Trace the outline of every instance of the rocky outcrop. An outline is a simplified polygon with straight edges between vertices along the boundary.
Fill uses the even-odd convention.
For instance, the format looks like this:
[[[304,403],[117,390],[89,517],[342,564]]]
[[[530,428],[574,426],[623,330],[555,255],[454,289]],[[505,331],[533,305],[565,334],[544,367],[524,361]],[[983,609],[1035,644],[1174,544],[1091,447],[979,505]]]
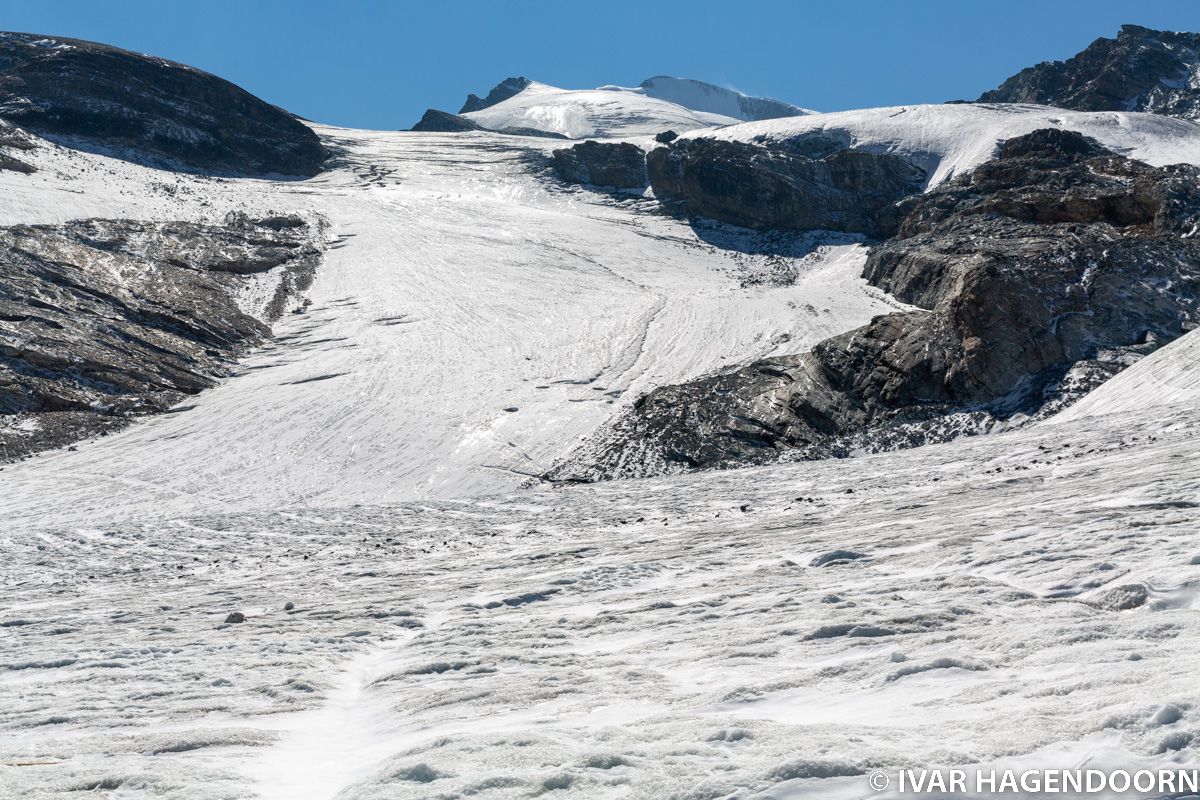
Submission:
[[[486,130],[483,126],[465,117],[430,108],[426,110],[421,119],[410,130],[417,132],[464,132]]]
[[[748,228],[798,231],[827,230],[875,235],[894,224],[893,220],[879,218],[894,202],[921,189],[927,177],[923,170],[898,157],[837,146],[804,150],[702,138],[682,138],[648,153],[647,162],[650,183],[657,198],[667,207],[688,216],[701,216]]]
[[[14,152],[30,151],[36,149],[36,144],[21,130],[0,120],[0,170],[6,170],[29,174],[36,172],[36,168],[15,155]]]
[[[236,356],[269,335],[269,326],[311,282],[320,257],[315,230],[304,219],[287,215],[255,219],[232,215],[223,225],[91,219],[52,226],[0,227],[0,462],[119,427],[135,415],[164,410],[227,375]]]
[[[241,175],[279,174],[308,177],[319,172],[327,153],[311,129],[286,112],[213,75],[169,61],[90,42],[17,33],[0,33],[0,117],[28,130],[73,146],[104,149],[105,154],[172,167]]]
[[[565,182],[611,188],[643,190],[647,185],[646,156],[644,151],[635,144],[586,141],[567,148],[555,150],[552,155],[552,166],[558,176]]]
[[[927,193],[900,202],[896,237],[873,249],[864,271],[868,281],[919,309],[875,318],[869,325],[825,341],[808,353],[765,360],[737,370],[657,390],[640,399],[607,436],[584,451],[582,474],[592,477],[651,474],[680,469],[768,462],[782,457],[817,458],[917,444],[984,430],[1014,416],[1038,417],[1066,405],[1141,356],[1200,323],[1200,242],[1191,237],[1200,229],[1200,168],[1180,165],[1158,168],[1117,156],[1079,134],[1052,129],[1006,141],[997,158]],[[577,474],[578,460],[558,476]]]
[[[481,98],[474,94],[469,94],[459,113],[464,114],[488,108],[512,97],[519,93],[529,86],[531,81],[524,77],[509,77],[491,89],[485,98]]]
[[[1133,25],[1124,25],[1115,39],[1099,38],[1077,55],[1064,61],[1045,62],[1023,70],[1008,79],[996,89],[982,94],[978,102],[1036,103],[1083,111],[1143,111],[1191,119],[1200,119],[1200,34],[1157,31]]]

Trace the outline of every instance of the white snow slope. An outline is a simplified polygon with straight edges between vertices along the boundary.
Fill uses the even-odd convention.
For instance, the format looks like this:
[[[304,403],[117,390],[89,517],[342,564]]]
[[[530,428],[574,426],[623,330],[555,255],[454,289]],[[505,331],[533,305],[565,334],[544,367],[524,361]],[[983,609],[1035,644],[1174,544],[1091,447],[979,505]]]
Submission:
[[[688,225],[650,212],[653,201],[610,202],[593,193],[560,189],[530,173],[523,161],[529,150],[554,147],[551,140],[482,134],[373,133],[323,129],[348,151],[344,167],[304,182],[224,181],[157,172],[89,155],[48,148],[39,153],[44,169],[30,178],[0,172],[0,224],[58,221],[74,217],[222,218],[228,210],[300,209],[325,215],[338,242],[328,253],[304,316],[289,315],[276,326],[277,340],[246,359],[241,376],[185,403],[189,410],[146,420],[122,433],[4,468],[0,518],[12,521],[93,520],[173,510],[283,509],[292,505],[460,497],[515,488],[565,455],[623,405],[653,387],[768,354],[793,352],[898,307],[859,277],[866,249],[845,237],[815,237],[813,253],[802,259],[743,255],[706,245]],[[798,271],[794,284],[743,286],[747,279],[782,265]]]
[[[762,116],[747,116],[746,106],[757,107],[760,111],[767,106],[777,112],[775,116],[784,116],[810,114],[816,112],[769,98],[752,97],[740,92],[701,81],[665,76],[656,76],[646,80],[637,88],[649,96],[669,101],[691,109],[705,111],[745,120],[766,118]]]
[[[709,247],[690,226],[652,213],[653,204],[558,188],[531,173],[526,158],[554,142],[484,134],[381,133],[318,128],[345,152],[337,169],[306,182],[230,181],[158,172],[47,146],[32,156],[43,170],[31,177],[0,172],[0,225],[94,216],[216,220],[230,210],[302,210],[326,216],[336,241],[313,287],[311,312],[279,322],[276,342],[250,357],[240,375],[188,402],[190,409],[141,421],[123,433],[3,467],[0,491],[0,798],[357,800],[416,798],[887,798],[866,785],[870,770],[990,766],[1197,768],[1200,692],[1190,667],[1200,655],[1196,586],[1200,586],[1200,423],[1194,398],[1195,334],[1147,358],[1054,424],[879,456],[561,489],[517,488],[646,389],[768,353],[794,352],[896,306],[858,278],[865,248],[843,239],[815,239],[808,257],[753,256]],[[1193,152],[1195,127],[1155,126],[1138,115],[1096,115],[1077,124],[1130,131],[1127,144],[1149,159]],[[948,144],[938,158],[960,165],[995,143]],[[883,121],[856,129],[864,141],[907,147]],[[947,142],[959,116],[937,126],[928,110],[928,141]],[[1127,399],[1172,386],[1157,406]],[[247,614],[246,624],[222,624],[233,610]]]
[[[821,135],[866,150],[896,154],[927,170],[930,186],[934,186],[991,158],[1000,142],[1041,128],[1056,127],[1081,132],[1116,152],[1155,165],[1200,162],[1200,125],[1194,122],[1137,112],[1077,112],[1043,106],[1011,104],[947,104],[902,106],[829,113],[743,123],[711,131],[692,131],[685,136],[760,143],[781,142],[801,136]]]
[[[571,138],[622,137],[647,137],[669,129],[681,132],[740,122],[739,117],[690,109],[673,101],[647,96],[642,89],[611,86],[588,90],[565,90],[534,81],[521,92],[493,106],[462,115],[488,128],[496,129],[522,127],[562,134]]]

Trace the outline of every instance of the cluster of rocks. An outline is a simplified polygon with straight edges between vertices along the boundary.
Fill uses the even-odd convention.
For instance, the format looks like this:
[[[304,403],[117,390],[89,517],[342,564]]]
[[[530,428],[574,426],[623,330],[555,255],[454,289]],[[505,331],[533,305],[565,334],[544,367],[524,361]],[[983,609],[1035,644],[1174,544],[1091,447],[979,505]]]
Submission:
[[[328,154],[313,131],[290,114],[209,73],[165,60],[81,40],[16,33],[0,33],[0,117],[29,131],[75,147],[99,149],[110,155],[162,166],[240,175],[277,174],[308,177],[319,172]]]
[[[1144,111],[1191,119],[1200,119],[1200,34],[1158,31],[1134,25],[1121,26],[1117,39],[1099,38],[1077,55],[1064,61],[1044,62],[1021,71],[1007,80],[999,88],[982,94],[978,102],[1042,104],[1083,111]]]
[[[226,376],[238,355],[269,336],[270,325],[312,281],[321,256],[316,228],[297,215],[254,219],[232,214],[222,225],[92,219],[57,225],[23,225],[0,228],[0,462],[119,427],[136,415],[164,410]]]
[[[919,309],[877,317],[866,326],[820,343],[809,353],[764,360],[739,369],[656,390],[641,398],[586,455],[583,477],[598,478],[662,473],[682,469],[843,455],[855,450],[913,445],[986,428],[1013,415],[1034,415],[1089,390],[1138,356],[1183,334],[1200,320],[1200,244],[1189,235],[1200,226],[1200,168],[1180,165],[1157,168],[1115,154],[1077,133],[1048,128],[1004,142],[996,158],[927,193],[905,198],[879,215],[875,230],[895,237],[874,248],[864,269],[867,281]],[[578,460],[550,477],[579,477]]]

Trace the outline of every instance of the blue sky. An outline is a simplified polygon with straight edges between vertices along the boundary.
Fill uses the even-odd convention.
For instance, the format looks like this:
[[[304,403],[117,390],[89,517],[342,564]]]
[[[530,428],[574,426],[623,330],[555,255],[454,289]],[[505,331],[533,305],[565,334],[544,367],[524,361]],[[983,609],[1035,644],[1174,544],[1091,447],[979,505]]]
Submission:
[[[1200,0],[910,0],[708,2],[704,0],[665,2],[546,2],[459,0],[417,2],[277,0],[118,0],[0,0],[0,28],[90,39],[177,60],[216,73],[289,110],[319,121],[356,127],[406,128],[429,106],[457,111],[468,90],[482,93],[507,75],[522,75],[572,89],[612,83],[632,86],[657,73],[696,78],[822,110],[972,98],[1026,65],[1070,56],[1099,36],[1113,36],[1123,22],[1164,29],[1200,31]]]

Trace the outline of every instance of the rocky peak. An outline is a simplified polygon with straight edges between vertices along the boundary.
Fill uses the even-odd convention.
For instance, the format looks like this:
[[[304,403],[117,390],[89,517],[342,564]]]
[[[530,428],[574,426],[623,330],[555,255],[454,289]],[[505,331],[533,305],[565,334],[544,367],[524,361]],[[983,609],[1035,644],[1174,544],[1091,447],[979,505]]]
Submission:
[[[469,94],[459,113],[463,114],[481,110],[493,106],[518,94],[533,82],[524,76],[506,78],[490,90],[486,97],[482,98],[475,94]]]
[[[1074,57],[1063,61],[1048,61],[1023,70],[1008,79],[999,87],[980,96],[979,102],[1036,103],[1083,111],[1143,111],[1191,119],[1200,119],[1200,34],[1159,31],[1133,25],[1123,25],[1115,39],[1099,38]]]
[[[327,154],[314,132],[291,115],[219,77],[177,63],[100,44],[73,39],[18,33],[0,33],[0,119],[73,147],[101,150],[111,156],[168,167],[242,175],[284,174],[309,176],[318,173]]]

